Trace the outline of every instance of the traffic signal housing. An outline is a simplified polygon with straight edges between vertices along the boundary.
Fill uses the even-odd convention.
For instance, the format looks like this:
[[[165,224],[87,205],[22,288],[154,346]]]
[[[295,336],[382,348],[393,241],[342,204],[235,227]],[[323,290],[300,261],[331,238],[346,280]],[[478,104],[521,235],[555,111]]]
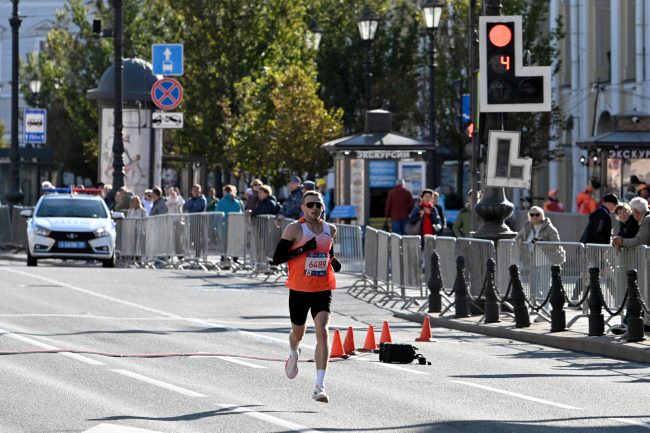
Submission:
[[[480,76],[479,80],[480,100],[479,108],[481,112],[538,112],[551,110],[550,89],[551,68],[547,66],[523,67],[522,62],[522,16],[483,16],[479,18],[480,32]]]

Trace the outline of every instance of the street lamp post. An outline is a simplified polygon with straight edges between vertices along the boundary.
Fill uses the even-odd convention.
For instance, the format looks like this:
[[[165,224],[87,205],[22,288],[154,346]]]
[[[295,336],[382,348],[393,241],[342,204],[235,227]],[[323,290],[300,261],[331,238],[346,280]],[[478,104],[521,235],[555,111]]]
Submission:
[[[10,155],[9,190],[5,196],[7,202],[12,206],[16,205],[22,202],[24,198],[24,194],[20,191],[20,161],[18,141],[19,91],[19,30],[22,20],[18,13],[18,6],[19,0],[12,0],[13,4],[12,16],[9,20],[12,31],[12,71],[11,94],[11,140]]]
[[[370,110],[370,99],[371,95],[370,90],[370,84],[372,76],[371,69],[371,52],[372,44],[378,24],[379,19],[371,10],[368,5],[366,5],[361,16],[359,18],[357,22],[360,35],[366,46],[366,59],[364,66],[365,82],[364,80],[365,108],[366,112]]]
[[[317,51],[319,48],[323,33],[323,29],[319,27],[315,20],[311,20],[309,27],[305,35],[305,41],[308,48]]]
[[[32,94],[34,95],[35,99],[35,106],[39,107],[38,106],[40,101],[39,100],[39,96],[42,83],[35,75],[29,83],[29,88]]]
[[[429,77],[430,81],[429,86],[429,128],[430,138],[433,148],[428,153],[427,187],[432,188],[439,184],[439,179],[437,163],[436,117],[435,102],[435,39],[444,5],[443,1],[437,0],[426,0],[422,6],[422,11],[425,23],[429,36]]]
[[[122,39],[123,33],[123,15],[122,0],[113,0],[115,18],[114,29],[114,120],[113,155],[113,194],[124,185],[124,168],[123,155],[124,151],[123,134],[123,64],[122,60],[123,52],[123,43]]]

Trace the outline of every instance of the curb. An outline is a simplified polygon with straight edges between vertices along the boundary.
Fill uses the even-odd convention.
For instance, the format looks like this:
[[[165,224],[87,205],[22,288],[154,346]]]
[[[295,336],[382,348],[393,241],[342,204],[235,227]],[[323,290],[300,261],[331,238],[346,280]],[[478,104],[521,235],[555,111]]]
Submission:
[[[583,352],[608,357],[650,364],[650,346],[647,342],[637,343],[626,342],[611,336],[590,337],[584,334],[570,330],[552,333],[546,329],[541,329],[542,324],[533,323],[529,328],[515,328],[513,324],[507,324],[503,322],[492,324],[478,324],[479,316],[465,319],[435,317],[431,314],[417,313],[405,313],[395,312],[393,316],[414,322],[422,323],[425,316],[428,316],[432,327],[440,327],[490,336],[552,347],[567,350]]]

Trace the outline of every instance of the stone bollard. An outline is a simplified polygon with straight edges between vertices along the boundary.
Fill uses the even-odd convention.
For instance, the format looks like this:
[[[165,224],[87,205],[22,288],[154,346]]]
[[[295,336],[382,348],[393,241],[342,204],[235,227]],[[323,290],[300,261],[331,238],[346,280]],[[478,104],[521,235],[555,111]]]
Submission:
[[[599,267],[593,267],[588,269],[590,275],[588,305],[589,309],[589,336],[601,336],[605,334],[605,325],[604,316],[602,313],[603,303],[602,292],[599,279]]]
[[[501,310],[500,303],[497,297],[495,279],[495,270],[496,264],[494,259],[490,258],[485,265],[487,269],[485,295],[486,299],[485,304],[485,323],[495,323],[500,322],[500,316]]]
[[[428,299],[429,299],[428,306],[428,312],[440,312],[442,308],[441,297],[440,293],[443,288],[443,283],[439,263],[439,256],[437,252],[433,251],[430,258],[431,268],[431,274],[427,285],[430,292]]]
[[[525,296],[519,273],[519,269],[518,266],[513,264],[509,267],[511,283],[511,299],[515,316],[515,327],[517,328],[530,327],[530,320],[528,310],[525,301]]]
[[[551,314],[551,332],[560,332],[566,330],[566,313],[564,309],[565,301],[566,303],[561,277],[561,268],[558,264],[551,266],[552,281],[550,297],[549,301],[552,307]]]
[[[639,291],[637,283],[637,270],[627,270],[628,286],[628,291],[627,312],[628,316],[627,323],[627,335],[626,340],[629,342],[641,341],[645,339],[644,334],[644,329],[643,320],[641,317],[642,304],[641,304]]]
[[[465,276],[465,260],[463,256],[458,256],[456,262],[457,272],[454,285],[455,303],[455,317],[457,318],[470,317],[470,306],[468,288]]]

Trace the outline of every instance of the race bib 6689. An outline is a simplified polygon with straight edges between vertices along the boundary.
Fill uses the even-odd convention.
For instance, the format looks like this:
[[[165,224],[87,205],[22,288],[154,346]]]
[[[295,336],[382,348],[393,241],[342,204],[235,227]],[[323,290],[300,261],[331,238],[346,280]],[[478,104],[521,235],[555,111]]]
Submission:
[[[325,276],[327,271],[328,263],[327,253],[307,253],[305,265],[305,276]]]

